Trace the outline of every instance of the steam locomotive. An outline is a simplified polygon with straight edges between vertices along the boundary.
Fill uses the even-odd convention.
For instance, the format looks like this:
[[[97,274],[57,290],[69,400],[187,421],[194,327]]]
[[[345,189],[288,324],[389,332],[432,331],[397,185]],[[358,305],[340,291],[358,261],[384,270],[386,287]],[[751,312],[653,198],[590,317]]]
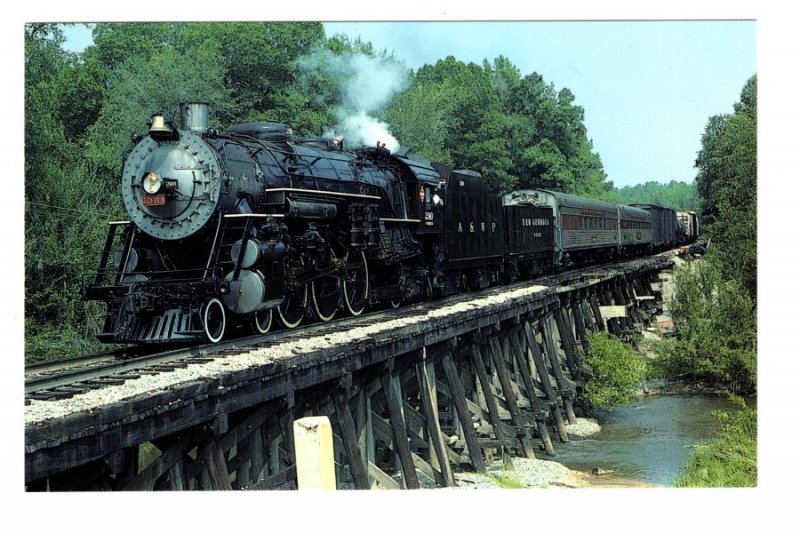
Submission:
[[[104,301],[108,307],[100,340],[111,343],[218,342],[227,334],[246,325],[255,333],[267,333],[275,323],[292,329],[306,320],[330,321],[338,314],[358,315],[372,305],[388,307],[522,279],[571,265],[667,249],[694,239],[673,210],[655,206],[625,206],[544,190],[517,190],[503,196],[491,193],[479,172],[454,169],[416,157],[404,147],[392,154],[383,145],[346,152],[340,138],[295,139],[290,127],[273,121],[238,124],[223,132],[209,127],[207,103],[180,104],[182,129],[157,112],[150,118],[147,135],[134,135],[134,145],[124,160],[120,192],[130,220],[110,222],[97,273],[83,289],[83,299]]]

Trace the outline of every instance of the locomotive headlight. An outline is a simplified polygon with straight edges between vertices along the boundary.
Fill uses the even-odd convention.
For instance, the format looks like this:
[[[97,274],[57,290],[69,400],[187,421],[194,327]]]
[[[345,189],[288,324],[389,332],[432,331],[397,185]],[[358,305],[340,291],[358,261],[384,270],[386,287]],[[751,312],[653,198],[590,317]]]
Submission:
[[[146,193],[150,194],[154,194],[158,193],[162,186],[162,181],[161,177],[154,173],[150,172],[144,176],[143,183],[143,187]]]

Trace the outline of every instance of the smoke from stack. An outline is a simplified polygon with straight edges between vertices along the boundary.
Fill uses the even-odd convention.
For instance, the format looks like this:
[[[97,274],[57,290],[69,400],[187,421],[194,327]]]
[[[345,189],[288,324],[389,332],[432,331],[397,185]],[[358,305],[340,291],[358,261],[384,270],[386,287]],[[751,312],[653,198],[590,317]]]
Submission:
[[[343,135],[347,144],[352,145],[374,146],[378,143],[385,144],[390,153],[396,151],[399,146],[397,139],[392,135],[387,124],[374,116],[384,109],[390,102],[392,97],[406,88],[409,82],[408,72],[404,66],[394,60],[385,58],[373,58],[361,53],[349,53],[335,54],[327,50],[319,50],[296,61],[301,74],[307,86],[313,85],[313,79],[333,80],[337,85],[340,100],[335,107],[335,114],[338,122],[332,130],[326,132],[326,136]]]

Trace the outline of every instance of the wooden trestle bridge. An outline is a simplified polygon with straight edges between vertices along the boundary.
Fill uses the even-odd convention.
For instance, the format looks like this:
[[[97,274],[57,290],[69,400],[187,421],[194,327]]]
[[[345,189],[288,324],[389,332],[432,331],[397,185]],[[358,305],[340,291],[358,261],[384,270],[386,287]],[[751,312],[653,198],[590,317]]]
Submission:
[[[585,363],[589,331],[605,330],[632,338],[661,308],[659,272],[672,267],[671,257],[663,255],[584,269],[516,285],[296,330],[283,335],[238,340],[213,347],[194,348],[180,364],[166,364],[98,381],[91,390],[73,386],[72,393],[25,400],[25,482],[27,490],[196,490],[296,488],[297,473],[292,432],[293,421],[306,416],[329,416],[333,429],[339,488],[419,488],[422,475],[439,486],[454,485],[454,470],[485,471],[490,462],[511,454],[530,458],[555,453],[552,439],[569,440],[565,427],[584,411],[581,394],[591,370]]]

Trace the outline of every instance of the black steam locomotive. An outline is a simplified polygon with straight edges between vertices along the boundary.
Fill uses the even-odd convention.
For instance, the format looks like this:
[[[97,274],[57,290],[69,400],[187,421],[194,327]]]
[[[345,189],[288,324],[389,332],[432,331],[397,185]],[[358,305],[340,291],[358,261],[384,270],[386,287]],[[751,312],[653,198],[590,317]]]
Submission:
[[[329,321],[339,313],[359,315],[370,305],[391,306],[527,278],[554,268],[674,247],[693,238],[672,210],[654,206],[624,206],[543,190],[515,191],[504,196],[492,194],[478,172],[453,169],[415,157],[403,148],[392,154],[382,146],[346,152],[340,139],[315,138],[295,140],[289,126],[273,122],[242,123],[222,132],[209,128],[207,104],[181,104],[182,130],[158,113],[151,117],[147,136],[134,136],[135,145],[125,159],[122,178],[122,198],[131,220],[110,222],[97,274],[83,290],[84,299],[105,301],[108,309],[100,340],[112,343],[217,342],[233,329],[247,323],[254,332],[267,333],[275,322],[292,329],[305,320]]]

